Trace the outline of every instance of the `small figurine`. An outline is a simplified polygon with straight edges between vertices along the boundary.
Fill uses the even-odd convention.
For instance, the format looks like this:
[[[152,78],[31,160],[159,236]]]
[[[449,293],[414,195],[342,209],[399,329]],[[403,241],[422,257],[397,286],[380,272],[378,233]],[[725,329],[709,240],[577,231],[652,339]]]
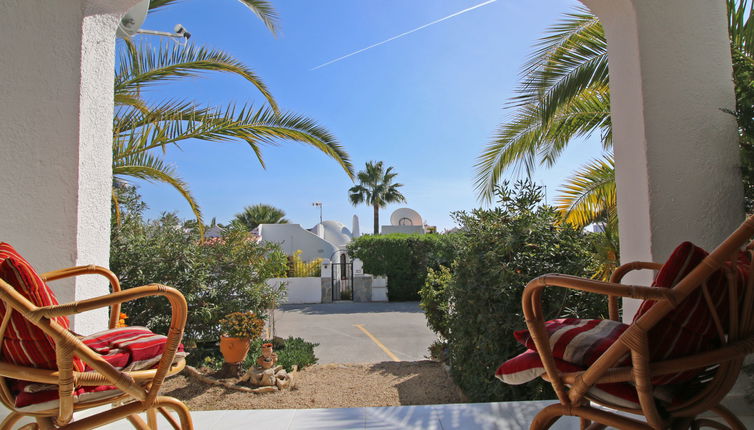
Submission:
[[[277,359],[277,354],[273,352],[273,347],[272,343],[266,343],[262,345],[262,354],[257,360],[257,366],[263,369],[269,369],[276,365]]]

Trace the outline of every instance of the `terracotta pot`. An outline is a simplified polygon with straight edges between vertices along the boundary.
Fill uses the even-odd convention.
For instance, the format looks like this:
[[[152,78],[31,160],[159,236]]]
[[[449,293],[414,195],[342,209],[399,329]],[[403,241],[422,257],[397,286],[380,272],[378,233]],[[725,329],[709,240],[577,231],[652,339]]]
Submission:
[[[229,337],[221,336],[220,341],[220,350],[226,363],[240,363],[244,361],[250,348],[250,338],[245,338]]]

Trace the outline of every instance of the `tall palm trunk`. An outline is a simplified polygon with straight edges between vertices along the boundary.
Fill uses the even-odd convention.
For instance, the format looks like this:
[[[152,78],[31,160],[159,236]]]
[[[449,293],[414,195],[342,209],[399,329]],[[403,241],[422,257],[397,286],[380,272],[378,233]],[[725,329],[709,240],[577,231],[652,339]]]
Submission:
[[[374,226],[373,224],[374,231],[373,235],[378,235],[379,233],[379,205],[375,204],[373,205],[374,215]]]

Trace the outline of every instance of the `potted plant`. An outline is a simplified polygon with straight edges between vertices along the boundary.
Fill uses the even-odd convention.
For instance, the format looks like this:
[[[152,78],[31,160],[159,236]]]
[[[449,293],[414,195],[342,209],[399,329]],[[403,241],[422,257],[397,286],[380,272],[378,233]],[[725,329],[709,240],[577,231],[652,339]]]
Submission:
[[[264,321],[253,312],[235,312],[227,315],[219,321],[221,330],[220,345],[220,350],[223,355],[225,362],[235,364],[243,362],[247,355],[249,350],[251,341],[260,337],[264,326]]]

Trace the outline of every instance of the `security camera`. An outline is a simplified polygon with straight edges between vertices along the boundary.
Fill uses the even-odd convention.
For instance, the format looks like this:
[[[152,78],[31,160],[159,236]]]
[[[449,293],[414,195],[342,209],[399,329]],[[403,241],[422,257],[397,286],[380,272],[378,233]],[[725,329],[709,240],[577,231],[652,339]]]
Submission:
[[[187,40],[191,38],[191,33],[188,32],[185,27],[184,27],[180,24],[176,24],[174,28],[174,32],[179,35],[183,37]]]

